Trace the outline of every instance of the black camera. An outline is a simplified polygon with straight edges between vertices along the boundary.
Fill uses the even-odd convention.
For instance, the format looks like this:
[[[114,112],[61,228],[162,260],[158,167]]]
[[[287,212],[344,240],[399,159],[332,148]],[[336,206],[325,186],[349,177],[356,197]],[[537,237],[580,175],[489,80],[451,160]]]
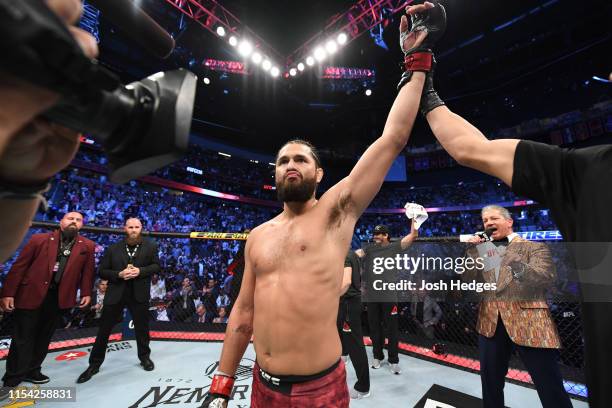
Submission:
[[[110,180],[118,184],[149,173],[178,159],[187,151],[197,79],[193,73],[183,69],[154,74],[140,81],[123,86],[116,75],[86,57],[62,21],[40,0],[0,0],[0,70],[26,81],[59,93],[62,97],[59,103],[43,115],[47,119],[77,131],[85,133],[103,146],[108,155],[111,168]]]

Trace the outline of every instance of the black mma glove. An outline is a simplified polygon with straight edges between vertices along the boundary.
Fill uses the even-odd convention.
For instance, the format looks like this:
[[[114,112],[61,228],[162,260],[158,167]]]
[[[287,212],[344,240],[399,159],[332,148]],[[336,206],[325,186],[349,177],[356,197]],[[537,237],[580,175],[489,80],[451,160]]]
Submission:
[[[444,7],[436,1],[407,7],[406,11],[410,16],[410,30],[408,30],[408,21],[406,16],[402,16],[400,27],[400,45],[404,55],[403,68],[405,71],[398,85],[398,90],[410,80],[413,72],[418,71],[429,73],[433,70],[434,61],[432,48],[441,37],[446,29],[446,13]],[[433,91],[433,80],[430,87]]]

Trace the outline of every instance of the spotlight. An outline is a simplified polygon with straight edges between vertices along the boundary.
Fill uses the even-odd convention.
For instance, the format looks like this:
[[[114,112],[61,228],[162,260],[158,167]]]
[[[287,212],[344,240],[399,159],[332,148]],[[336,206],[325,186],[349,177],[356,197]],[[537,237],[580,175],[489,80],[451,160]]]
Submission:
[[[217,26],[216,32],[220,37],[224,37],[226,34],[225,28],[223,26],[219,26],[218,28]]]
[[[263,70],[266,71],[270,70],[270,69],[272,65],[270,61],[266,59],[266,60],[263,61],[262,66]]]
[[[305,66],[301,61],[299,64],[298,62],[297,69],[300,71],[304,71],[305,67]]]
[[[296,68],[292,68],[289,70],[289,74],[292,76],[296,76],[297,72]]]
[[[306,64],[310,66],[313,66],[315,62],[314,58],[312,56],[308,56],[306,60]]]
[[[229,40],[229,44],[234,47],[238,44],[238,41],[236,37],[234,36],[230,36]]]
[[[346,34],[344,33],[340,33],[337,38],[338,42],[340,45],[344,45],[347,42],[348,38]]]
[[[256,52],[252,55],[252,60],[255,64],[259,64],[262,60],[262,57],[260,53]]]
[[[245,40],[244,40],[240,43],[239,48],[239,52],[243,57],[247,57],[252,53],[253,49],[253,47],[251,43]]]
[[[204,84],[208,85],[212,82],[211,81],[208,77],[204,77],[203,80]]]
[[[326,44],[325,48],[329,54],[333,54],[337,51],[338,47],[336,41],[332,40],[329,40]]]
[[[271,75],[274,77],[278,77],[280,73],[280,71],[278,67],[275,66],[271,68]]]
[[[372,90],[370,89],[366,89],[365,94],[367,96],[371,96],[372,94]]]
[[[326,53],[323,47],[317,47],[314,51],[314,56],[317,61],[321,61],[325,59],[326,55]]]

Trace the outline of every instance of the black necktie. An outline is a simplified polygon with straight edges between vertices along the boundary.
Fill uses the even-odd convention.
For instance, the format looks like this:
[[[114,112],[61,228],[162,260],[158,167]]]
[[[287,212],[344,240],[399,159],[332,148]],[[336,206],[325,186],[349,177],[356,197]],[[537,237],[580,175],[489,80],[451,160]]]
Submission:
[[[493,241],[493,244],[496,246],[506,246],[509,244],[509,240],[508,237],[506,237],[501,239]]]

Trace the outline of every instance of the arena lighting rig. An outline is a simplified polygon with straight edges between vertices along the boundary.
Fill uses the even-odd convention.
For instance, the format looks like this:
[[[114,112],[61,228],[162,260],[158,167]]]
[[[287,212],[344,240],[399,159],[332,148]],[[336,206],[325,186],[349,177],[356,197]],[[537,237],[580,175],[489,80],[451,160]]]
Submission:
[[[413,2],[413,0],[359,0],[346,11],[333,17],[326,23],[325,27],[285,58],[278,53],[274,48],[259,37],[235,16],[215,0],[165,0],[171,5],[234,48],[243,61],[252,66],[258,66],[275,78],[281,77],[290,78],[296,77],[310,68],[322,64],[337,52],[364,33],[368,32],[386,18],[397,13]]]
[[[295,76],[304,71],[306,67],[311,67],[318,63],[321,64],[334,54],[364,33],[369,32],[373,28],[391,16],[403,10],[415,0],[402,1],[394,0],[359,0],[346,11],[329,19],[324,28],[291,53],[286,60],[288,76]]]
[[[243,62],[255,66],[259,66],[273,77],[279,77],[283,69],[282,62],[284,58],[271,46],[253,32],[234,15],[215,0],[165,0],[171,5],[216,36],[225,41],[232,47],[236,49],[237,54],[241,56]]]

